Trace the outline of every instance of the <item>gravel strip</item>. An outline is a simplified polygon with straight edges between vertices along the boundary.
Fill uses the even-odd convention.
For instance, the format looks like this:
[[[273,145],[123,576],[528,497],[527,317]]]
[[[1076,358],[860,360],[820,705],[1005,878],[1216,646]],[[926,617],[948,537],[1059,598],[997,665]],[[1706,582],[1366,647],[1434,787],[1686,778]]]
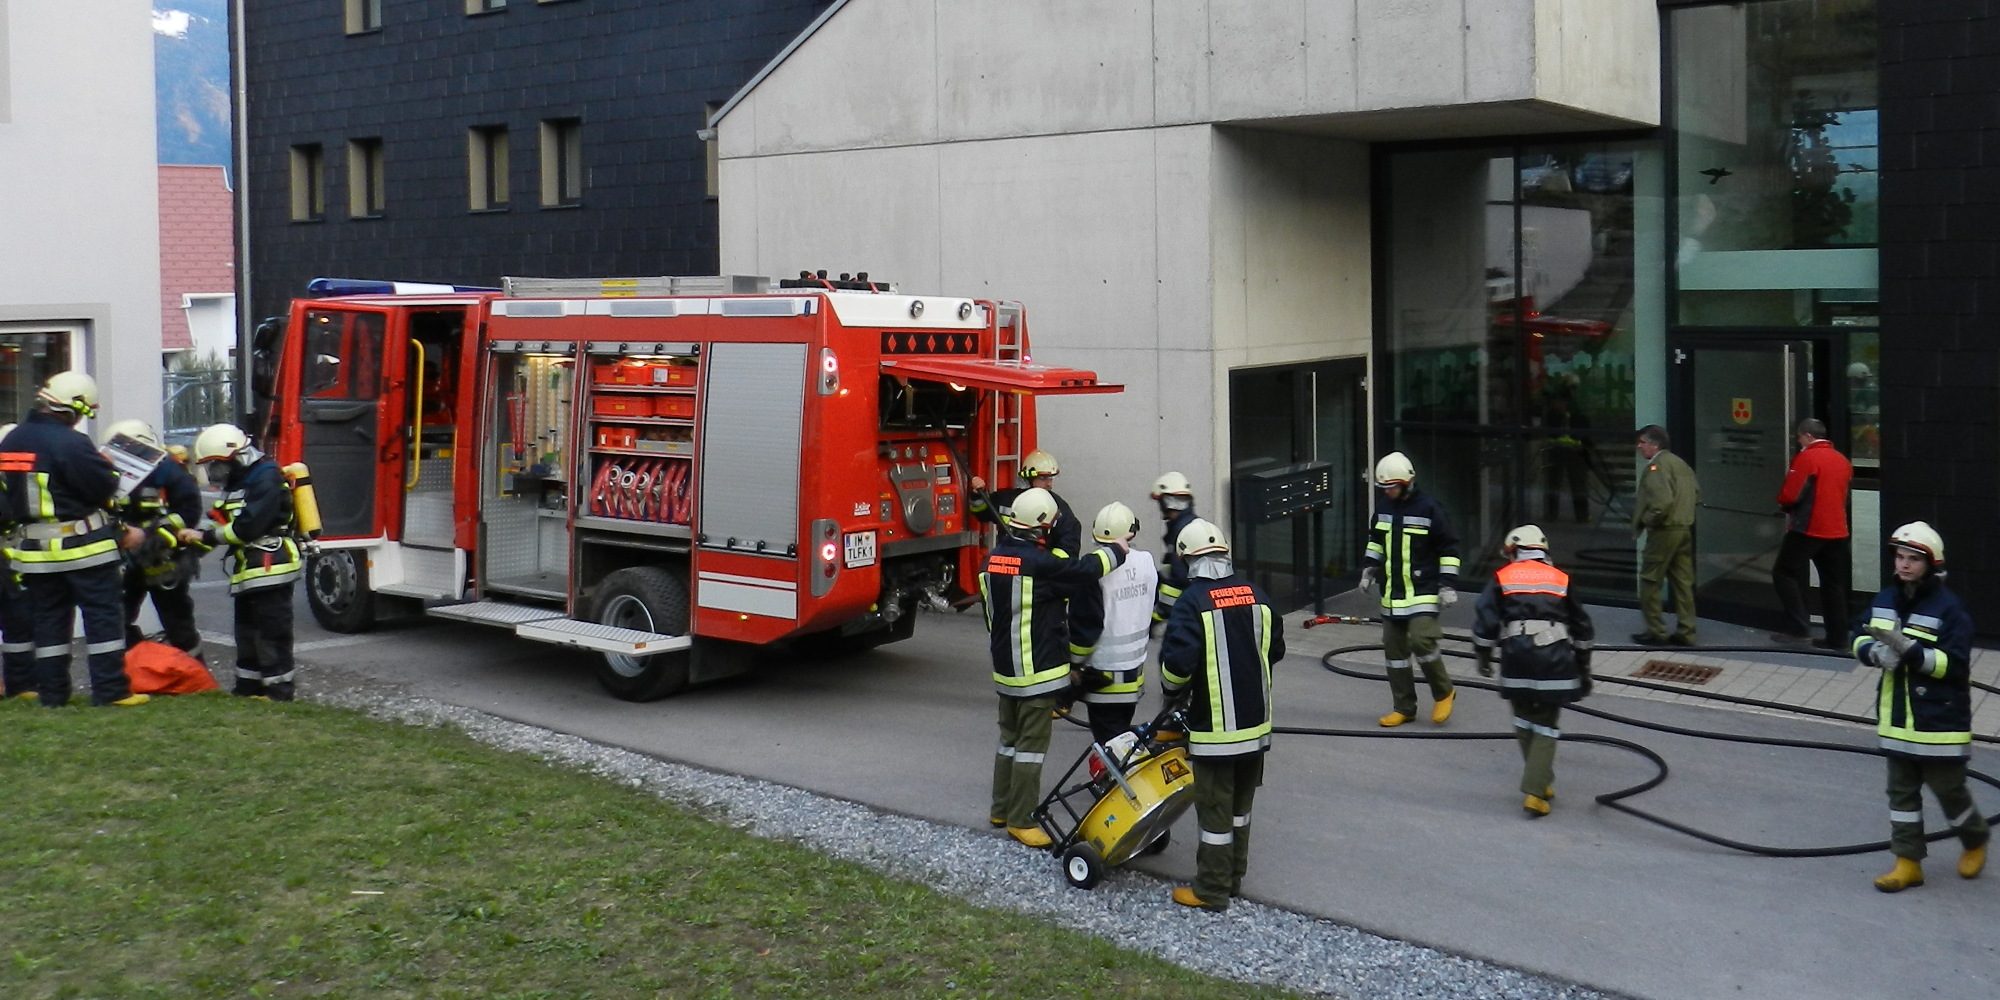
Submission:
[[[1023,849],[1002,836],[890,814],[800,789],[681,765],[382,687],[377,681],[342,683],[339,669],[316,665],[310,699],[406,724],[457,729],[482,743],[606,777],[648,792],[760,837],[791,841],[891,876],[919,882],[978,906],[1026,913],[1220,978],[1273,985],[1304,994],[1371,1000],[1466,998],[1517,1000],[1613,1000],[1610,994],[1386,938],[1327,921],[1240,899],[1221,915],[1170,905],[1164,882],[1144,873],[1113,867],[1095,890],[1070,888],[1048,855]]]

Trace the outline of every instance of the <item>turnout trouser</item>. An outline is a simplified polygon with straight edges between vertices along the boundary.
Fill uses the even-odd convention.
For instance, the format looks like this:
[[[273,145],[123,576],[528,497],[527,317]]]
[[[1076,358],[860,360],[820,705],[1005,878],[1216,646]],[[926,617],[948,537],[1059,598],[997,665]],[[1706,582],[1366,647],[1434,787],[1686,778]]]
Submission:
[[[125,639],[119,563],[114,562],[82,569],[22,575],[33,606],[37,687],[41,704],[53,708],[65,705],[71,694],[70,662],[76,612],[82,613],[92,704],[105,705],[130,696],[130,685],[124,670]]]
[[[1249,856],[1251,815],[1255,795],[1263,780],[1265,754],[1261,751],[1231,756],[1191,756],[1194,784],[1194,802],[1200,834],[1193,892],[1209,908],[1224,908],[1240,891]]]
[[[13,572],[0,563],[0,667],[0,685],[4,685],[4,696],[12,697],[34,691],[37,687],[33,604],[24,586]]]
[[[236,680],[232,693],[239,696],[265,695],[275,701],[288,701],[294,698],[293,619],[293,581],[245,591],[234,595],[236,654]]]
[[[1808,565],[1817,567],[1820,575],[1820,607],[1828,640],[1836,643],[1845,639],[1850,616],[1847,601],[1851,572],[1851,547],[1849,538],[1829,539],[1812,537],[1799,532],[1787,532],[1782,541],[1773,570],[1773,585],[1789,624],[1787,631],[1795,635],[1811,635],[1811,629],[1804,595],[1810,581]]]
[[[1000,734],[993,775],[991,818],[1004,820],[1007,827],[1021,829],[1036,827],[1033,813],[1040,800],[1041,770],[1051,738],[1051,713],[1057,701],[1053,696],[1014,698],[1001,696],[998,718]]]
[[[1118,735],[1132,728],[1132,722],[1138,705],[1132,702],[1114,703],[1087,702],[1090,728],[1094,742],[1105,744]]]
[[[1639,600],[1647,634],[1657,637],[1668,635],[1661,610],[1661,593],[1663,580],[1670,586],[1679,635],[1691,644],[1696,638],[1697,624],[1694,595],[1694,557],[1691,531],[1684,527],[1657,527],[1648,529],[1641,559]]]
[[[172,588],[162,589],[148,587],[142,573],[134,571],[125,574],[123,599],[127,623],[125,633],[128,646],[141,642],[145,638],[136,622],[146,599],[150,595],[168,642],[176,648],[192,653],[201,649],[201,639],[196,623],[193,599],[185,581]]]
[[[1553,765],[1561,732],[1559,724],[1561,704],[1535,702],[1522,699],[1508,699],[1513,710],[1517,741],[1524,763],[1520,790],[1526,795],[1545,797],[1552,786],[1554,776]]]
[[[1421,667],[1435,700],[1442,700],[1453,693],[1454,686],[1444,665],[1443,655],[1439,648],[1442,632],[1436,614],[1423,614],[1400,619],[1392,618],[1384,619],[1382,634],[1387,670],[1395,711],[1406,716],[1416,716],[1417,704],[1414,670]]]
[[[1891,848],[1893,856],[1920,861],[1927,855],[1921,788],[1928,784],[1952,828],[1967,849],[1986,844],[1990,835],[1987,821],[1978,808],[1965,783],[1968,761],[1963,758],[1922,759],[1891,756],[1887,758],[1887,787],[1891,824]]]

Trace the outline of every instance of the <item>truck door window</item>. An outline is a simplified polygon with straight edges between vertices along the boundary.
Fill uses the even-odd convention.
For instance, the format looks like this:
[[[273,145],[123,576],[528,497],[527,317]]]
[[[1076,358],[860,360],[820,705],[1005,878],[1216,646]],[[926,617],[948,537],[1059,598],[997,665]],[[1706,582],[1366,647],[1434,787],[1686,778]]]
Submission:
[[[367,400],[380,398],[381,356],[386,316],[378,313],[355,313],[335,311],[312,311],[307,314],[306,327],[303,394],[309,398]]]

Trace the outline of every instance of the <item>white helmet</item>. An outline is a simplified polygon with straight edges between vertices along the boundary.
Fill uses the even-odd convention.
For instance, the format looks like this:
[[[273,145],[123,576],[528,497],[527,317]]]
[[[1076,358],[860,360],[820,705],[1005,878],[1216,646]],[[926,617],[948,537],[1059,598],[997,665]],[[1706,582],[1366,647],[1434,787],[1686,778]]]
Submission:
[[[4,438],[18,427],[18,423],[10,423],[4,425],[0,425],[0,440],[4,440]]]
[[[1891,547],[1909,550],[1925,557],[1933,566],[1941,568],[1945,562],[1944,544],[1940,535],[1925,521],[1914,521],[1896,529],[1889,538]]]
[[[203,429],[196,437],[190,456],[191,460],[197,463],[232,459],[248,445],[247,435],[239,428],[230,423],[218,423]]]
[[[115,422],[104,429],[102,443],[107,445],[114,438],[121,434],[157,449],[164,449],[164,444],[152,426],[142,419],[130,418]]]
[[[1023,460],[1019,470],[1020,478],[1027,480],[1044,476],[1054,477],[1059,474],[1059,465],[1054,456],[1044,450],[1036,449],[1028,454]]]
[[[1121,502],[1114,501],[1099,510],[1094,519],[1091,536],[1099,542],[1107,543],[1129,539],[1137,534],[1139,527],[1136,515],[1129,507]]]
[[[1510,552],[1520,549],[1547,550],[1548,544],[1546,534],[1535,524],[1525,524],[1511,530],[1505,538],[1504,547]]]
[[[1375,470],[1375,486],[1380,487],[1396,484],[1406,485],[1414,481],[1415,475],[1414,465],[1402,452],[1392,452],[1381,459],[1377,464]]]
[[[1195,518],[1177,535],[1176,546],[1177,552],[1184,557],[1213,554],[1226,554],[1230,552],[1230,547],[1221,529],[1205,519]]]
[[[1059,514],[1059,509],[1053,495],[1049,491],[1039,488],[1031,488],[1023,491],[1015,497],[1004,518],[1008,526],[1018,529],[1033,530],[1045,530],[1054,524]]]
[[[86,419],[95,415],[98,398],[98,386],[92,377],[81,371],[70,370],[56,373],[49,377],[37,394],[38,400],[49,407],[69,410]]]
[[[1151,497],[1157,499],[1165,495],[1178,495],[1191,496],[1191,485],[1186,476],[1177,471],[1171,471],[1161,475],[1152,488]]]

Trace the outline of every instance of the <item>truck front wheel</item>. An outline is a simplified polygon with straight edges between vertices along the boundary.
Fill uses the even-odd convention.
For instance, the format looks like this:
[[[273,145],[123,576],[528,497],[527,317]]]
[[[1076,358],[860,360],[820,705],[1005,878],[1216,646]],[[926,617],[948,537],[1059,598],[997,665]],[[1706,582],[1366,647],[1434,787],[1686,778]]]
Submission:
[[[306,588],[310,610],[322,628],[339,633],[361,633],[372,629],[376,622],[374,595],[369,586],[365,553],[352,549],[331,549],[318,552],[308,557],[305,569]]]
[[[616,627],[676,636],[688,633],[689,603],[685,580],[658,567],[632,567],[608,573],[598,585],[592,603],[591,620]],[[651,701],[684,691],[689,681],[689,652],[683,650],[642,656],[605,653],[595,671],[601,685],[614,696],[627,701]]]

